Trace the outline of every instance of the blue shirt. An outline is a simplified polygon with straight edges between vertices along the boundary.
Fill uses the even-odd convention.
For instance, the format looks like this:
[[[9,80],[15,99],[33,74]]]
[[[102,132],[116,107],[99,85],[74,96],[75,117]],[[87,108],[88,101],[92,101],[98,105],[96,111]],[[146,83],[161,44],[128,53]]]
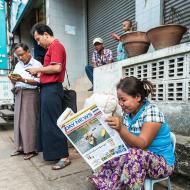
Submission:
[[[158,106],[151,104],[147,99],[144,104],[140,109],[136,115],[131,119],[129,114],[124,114],[123,118],[123,122],[124,124],[133,135],[139,136],[141,131],[141,129],[144,123],[149,122],[157,122],[162,124],[158,133],[148,148],[148,150],[152,152],[157,155],[164,157],[164,158],[169,166],[170,166],[174,165],[175,161],[175,157],[173,151],[173,146],[171,142],[170,135],[170,129],[168,125],[165,121],[163,113],[159,111]]]
[[[127,58],[127,54],[125,50],[122,42],[119,42],[118,46],[117,47],[117,61],[120,61]]]

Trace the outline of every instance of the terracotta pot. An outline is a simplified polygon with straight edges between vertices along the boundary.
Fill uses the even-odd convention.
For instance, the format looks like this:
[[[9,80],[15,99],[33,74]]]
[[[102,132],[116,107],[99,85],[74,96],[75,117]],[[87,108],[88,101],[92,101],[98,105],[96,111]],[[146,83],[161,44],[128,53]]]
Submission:
[[[140,42],[136,41],[138,42],[128,42],[124,44],[125,49],[127,53],[128,57],[132,57],[137,56],[143,54],[147,52],[150,44],[149,42]]]
[[[133,31],[135,32],[129,32],[125,33],[122,35],[120,37],[121,42],[125,43],[128,42],[149,42],[149,39],[147,37],[145,32]]]
[[[181,40],[183,35],[187,30],[188,29],[184,26],[177,24],[169,24],[165,25],[162,25],[158,27],[153,28],[147,31],[147,36],[155,49],[157,50],[158,49],[164,48],[175,45],[179,44]]]
[[[126,51],[128,55],[128,57],[131,57],[146,53],[148,50],[150,43],[148,38],[147,37],[145,32],[142,32],[136,31],[134,32],[129,32],[122,35],[120,37],[121,42],[123,43]]]

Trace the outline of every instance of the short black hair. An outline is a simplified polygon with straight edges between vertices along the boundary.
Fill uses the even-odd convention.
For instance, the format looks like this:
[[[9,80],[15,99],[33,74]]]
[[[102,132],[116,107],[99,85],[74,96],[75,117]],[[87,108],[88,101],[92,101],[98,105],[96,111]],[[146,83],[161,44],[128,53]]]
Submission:
[[[53,36],[53,32],[49,26],[41,23],[36,23],[32,28],[31,33],[33,37],[35,32],[36,31],[39,35],[43,35],[45,33],[43,32],[47,32],[50,36]]]
[[[29,51],[29,48],[27,44],[23,43],[20,43],[16,44],[14,48],[14,53],[16,50],[17,49],[21,47],[24,51]]]

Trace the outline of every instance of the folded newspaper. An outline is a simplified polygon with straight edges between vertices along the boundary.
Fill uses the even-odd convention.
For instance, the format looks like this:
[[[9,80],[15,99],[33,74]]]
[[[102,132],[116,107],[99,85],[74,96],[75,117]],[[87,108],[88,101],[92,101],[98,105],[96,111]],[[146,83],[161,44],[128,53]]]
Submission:
[[[104,163],[113,158],[128,152],[128,149],[123,141],[120,137],[117,131],[109,127],[109,126],[105,121],[105,117],[103,113],[97,105],[93,105],[80,111],[74,114],[71,109],[67,108],[59,118],[57,121],[58,126],[67,137],[73,145],[93,170],[97,169],[100,166]]]

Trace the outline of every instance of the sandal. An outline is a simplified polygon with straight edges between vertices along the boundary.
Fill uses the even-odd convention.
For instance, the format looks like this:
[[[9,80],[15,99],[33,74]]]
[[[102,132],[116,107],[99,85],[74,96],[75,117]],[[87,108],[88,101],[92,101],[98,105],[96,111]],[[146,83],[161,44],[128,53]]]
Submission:
[[[17,156],[25,153],[22,151],[17,151],[13,152],[10,156]]]
[[[59,170],[66,167],[67,166],[71,164],[71,161],[68,159],[60,159],[53,167],[52,165],[52,170]]]
[[[28,160],[35,156],[39,155],[38,154],[37,152],[32,152],[34,153],[28,153],[24,156],[24,160]]]
[[[96,185],[92,177],[93,176],[88,176],[85,178],[86,182],[90,183],[94,185]]]

